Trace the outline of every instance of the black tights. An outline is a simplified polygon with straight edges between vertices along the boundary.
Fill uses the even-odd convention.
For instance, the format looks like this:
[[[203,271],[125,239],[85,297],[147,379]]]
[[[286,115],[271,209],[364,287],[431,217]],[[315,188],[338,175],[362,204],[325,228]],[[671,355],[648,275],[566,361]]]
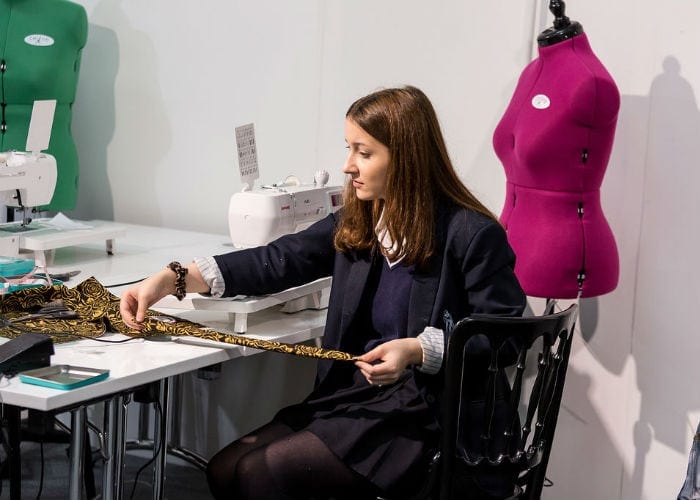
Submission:
[[[378,493],[377,488],[365,478],[356,473],[335,456],[317,436],[307,431],[295,432],[284,424],[272,422],[230,444],[215,455],[209,462],[207,469],[209,488],[216,499],[248,500],[335,499],[375,499]]]

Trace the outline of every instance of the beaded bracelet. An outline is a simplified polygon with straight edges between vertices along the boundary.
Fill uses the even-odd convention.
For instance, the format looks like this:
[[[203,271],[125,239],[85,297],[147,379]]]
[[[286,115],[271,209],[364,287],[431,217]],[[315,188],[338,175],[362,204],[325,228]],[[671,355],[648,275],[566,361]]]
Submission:
[[[173,294],[179,301],[183,300],[186,294],[186,276],[188,272],[188,269],[184,267],[177,261],[173,261],[168,264],[167,268],[173,271],[176,275],[175,288],[175,293]]]

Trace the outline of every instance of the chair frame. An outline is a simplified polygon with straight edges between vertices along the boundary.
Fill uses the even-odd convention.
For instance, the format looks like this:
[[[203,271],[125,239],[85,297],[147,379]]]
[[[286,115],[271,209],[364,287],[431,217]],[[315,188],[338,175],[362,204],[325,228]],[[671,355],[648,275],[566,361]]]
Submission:
[[[513,498],[540,499],[560,407],[577,314],[578,306],[574,304],[564,311],[543,316],[519,317],[472,316],[458,322],[451,334],[447,350],[445,370],[444,414],[442,419],[441,442],[438,462],[431,475],[439,477],[439,499],[446,500],[452,498],[454,485],[453,478],[457,464],[461,471],[467,470],[476,475],[481,471],[498,469],[519,475]],[[484,426],[481,433],[482,450],[477,458],[457,454],[456,444],[459,428],[464,352],[467,341],[478,335],[485,335],[492,345],[488,369],[486,394],[492,395],[485,400]],[[506,444],[495,456],[490,452],[494,439],[492,432],[496,377],[505,367],[499,366],[498,351],[508,340],[517,337],[520,343],[506,416],[507,425],[502,437]],[[519,429],[519,410],[528,352],[537,339],[542,339],[542,347],[538,354],[537,373],[527,403],[524,421]],[[513,446],[513,438],[517,438],[517,446]]]

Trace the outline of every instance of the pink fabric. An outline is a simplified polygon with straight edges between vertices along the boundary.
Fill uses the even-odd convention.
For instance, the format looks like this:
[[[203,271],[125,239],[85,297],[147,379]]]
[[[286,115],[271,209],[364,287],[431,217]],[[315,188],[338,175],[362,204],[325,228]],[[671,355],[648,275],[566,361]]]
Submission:
[[[612,232],[601,209],[599,192],[612,147],[620,100],[618,89],[611,77],[592,51],[584,33],[562,42],[539,49],[539,56],[526,67],[520,78],[510,103],[494,134],[493,142],[495,150],[504,167],[507,180],[506,197],[501,219],[517,257],[515,271],[525,292],[531,296],[551,298],[576,298],[581,284],[581,297],[592,297],[612,291],[617,285],[619,274],[618,252]],[[578,280],[580,272],[586,275],[583,281]]]

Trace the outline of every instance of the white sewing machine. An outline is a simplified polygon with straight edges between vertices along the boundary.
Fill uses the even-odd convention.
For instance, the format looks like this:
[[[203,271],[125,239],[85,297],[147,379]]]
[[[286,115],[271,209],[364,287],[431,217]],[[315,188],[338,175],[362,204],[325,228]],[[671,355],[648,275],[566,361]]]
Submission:
[[[12,207],[27,208],[46,205],[50,202],[54,192],[57,178],[57,168],[55,158],[49,154],[12,151],[0,154],[0,203]]]
[[[28,209],[50,203],[55,189],[57,178],[57,169],[55,157],[41,152],[49,147],[51,132],[56,104],[56,100],[41,100],[34,102],[31,115],[26,144],[26,152],[16,151],[10,151],[0,154],[0,203],[12,207],[18,207],[23,210],[22,226],[26,226],[29,222]]]
[[[57,167],[55,158],[50,154],[13,151],[0,153],[0,204],[21,209],[23,213],[21,222],[0,223],[0,256],[16,256],[23,251],[32,251],[38,265],[50,264],[53,250],[62,247],[104,240],[106,244],[106,251],[111,255],[114,238],[126,234],[123,226],[101,221],[92,222],[88,225],[80,223],[70,227],[65,226],[59,227],[46,219],[32,220],[32,208],[50,204],[55,188],[57,177]]]
[[[342,186],[325,186],[328,180],[328,172],[321,171],[316,174],[314,184],[300,185],[295,178],[289,178],[284,182],[251,190],[245,190],[232,195],[229,206],[229,230],[234,247],[240,248],[263,245],[283,235],[296,232],[340,209],[343,205]],[[188,293],[183,301],[178,301],[171,296],[162,299],[155,306],[165,308],[205,310],[228,312],[234,333],[244,333],[247,329],[247,315],[270,307],[282,305],[281,311],[290,313],[306,309],[321,309],[327,307],[327,293],[332,278],[327,277],[278,293],[260,297],[246,296],[218,299]]]
[[[53,99],[46,101],[35,101],[30,122],[26,146],[26,151],[10,151],[0,153],[0,204],[10,207],[16,207],[22,210],[22,221],[0,224],[0,256],[17,256],[22,250],[33,251],[38,265],[47,265],[51,259],[50,252],[57,248],[99,240],[106,240],[107,252],[111,254],[113,238],[124,234],[126,230],[121,226],[106,222],[97,222],[91,225],[79,224],[58,226],[55,218],[49,222],[32,221],[31,217],[33,208],[50,204],[56,185],[58,172],[55,158],[49,154],[40,152],[48,148],[56,103]]]
[[[230,236],[235,247],[250,247],[263,245],[283,235],[296,232],[327,216],[342,207],[342,186],[325,186],[325,181],[307,185],[300,185],[287,182],[236,193],[230,199],[228,218]],[[316,175],[327,180],[328,173]]]

